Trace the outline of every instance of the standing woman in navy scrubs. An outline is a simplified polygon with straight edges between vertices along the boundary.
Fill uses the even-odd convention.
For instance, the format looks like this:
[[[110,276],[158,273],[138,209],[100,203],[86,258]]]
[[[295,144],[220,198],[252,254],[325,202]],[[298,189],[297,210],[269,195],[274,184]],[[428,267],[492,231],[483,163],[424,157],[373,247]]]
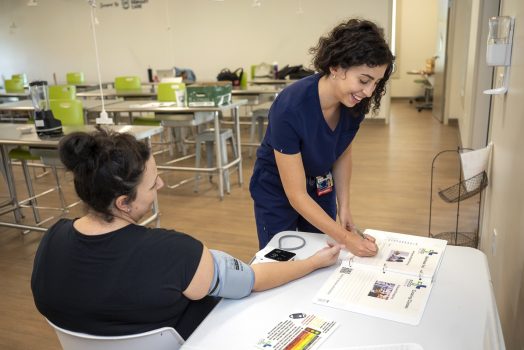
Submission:
[[[283,90],[273,103],[269,113],[269,124],[263,141],[257,152],[257,158],[250,184],[250,189],[254,204],[255,215],[260,248],[264,247],[276,233],[286,230],[326,233],[357,256],[373,256],[378,252],[373,237],[359,235],[355,230],[350,208],[350,182],[352,170],[352,142],[366,113],[379,111],[381,97],[385,94],[385,87],[393,68],[394,58],[384,38],[382,29],[371,21],[351,19],[338,25],[326,37],[321,37],[316,47],[310,48],[310,53],[314,54],[313,63],[318,73],[298,81]],[[339,223],[335,220],[338,212]]]

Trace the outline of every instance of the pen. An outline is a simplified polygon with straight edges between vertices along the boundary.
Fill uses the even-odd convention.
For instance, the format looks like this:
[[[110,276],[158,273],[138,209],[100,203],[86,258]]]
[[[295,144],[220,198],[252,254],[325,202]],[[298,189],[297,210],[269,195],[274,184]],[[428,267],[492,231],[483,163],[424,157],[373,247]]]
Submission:
[[[363,232],[358,228],[355,226],[352,227],[352,228],[354,231],[355,232],[359,235],[364,239],[367,239]]]

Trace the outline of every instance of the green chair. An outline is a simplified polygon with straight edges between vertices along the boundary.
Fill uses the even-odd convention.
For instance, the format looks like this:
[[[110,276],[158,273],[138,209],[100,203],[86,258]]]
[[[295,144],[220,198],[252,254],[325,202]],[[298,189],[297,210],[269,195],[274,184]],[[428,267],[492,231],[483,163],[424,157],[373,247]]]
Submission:
[[[190,114],[175,114],[169,113],[169,118],[161,123],[165,128],[169,130],[169,152],[172,157],[174,153],[173,144],[176,144],[177,148],[181,151],[184,156],[187,154],[187,148],[183,141],[185,137],[184,134],[186,129],[194,126],[194,117]],[[166,82],[158,84],[157,95],[157,100],[160,102],[175,102],[177,106],[184,107],[186,104],[185,98],[186,94],[186,85],[183,83]]]
[[[21,80],[24,86],[28,84],[28,82],[27,75],[25,73],[21,73],[19,74],[13,74],[11,77],[11,79],[16,80]]]
[[[5,90],[8,93],[23,93],[25,92],[24,87],[24,83],[22,80],[18,79],[7,79],[9,80],[5,80],[4,84]]]
[[[132,91],[141,90],[141,82],[139,77],[135,76],[121,76],[115,78],[115,90],[120,91]]]
[[[66,78],[67,84],[72,85],[77,85],[84,84],[85,81],[84,74],[83,72],[70,72],[66,73]]]
[[[37,199],[38,196],[35,196],[33,185],[31,180],[31,176],[29,170],[29,161],[39,161],[40,157],[32,154],[27,147],[23,147],[19,146],[9,151],[8,156],[11,162],[13,161],[19,161],[22,169],[26,184],[28,194],[28,198],[20,201],[19,202],[20,207],[31,207],[36,224],[41,224],[41,218],[37,206],[38,206]]]
[[[183,105],[185,105],[185,101],[178,101],[177,95],[177,91],[181,91],[185,97],[186,88],[184,83],[171,83],[167,82],[158,84],[157,100],[161,102],[176,102],[178,106],[182,102]]]
[[[63,126],[72,126],[83,125],[85,124],[83,112],[83,105],[80,100],[50,99],[50,108],[52,111],[54,116],[61,121]]]
[[[53,85],[49,86],[49,98],[55,100],[75,100],[76,98],[76,87],[73,85]]]
[[[9,152],[9,156],[11,160],[19,160],[22,166],[24,176],[29,197],[19,202],[20,207],[32,207],[34,217],[37,224],[41,224],[49,220],[53,219],[53,216],[41,221],[39,209],[45,209],[60,210],[65,213],[70,208],[80,202],[67,205],[65,199],[57,170],[57,166],[61,166],[57,149],[31,148],[27,149],[19,147],[14,149]],[[61,120],[63,126],[84,125],[83,107],[82,102],[78,100],[50,100],[50,107],[56,119]],[[41,160],[45,167],[50,167],[54,176],[55,186],[36,195],[28,168],[28,160]],[[59,208],[38,206],[37,198],[56,190],[58,193],[61,207]]]

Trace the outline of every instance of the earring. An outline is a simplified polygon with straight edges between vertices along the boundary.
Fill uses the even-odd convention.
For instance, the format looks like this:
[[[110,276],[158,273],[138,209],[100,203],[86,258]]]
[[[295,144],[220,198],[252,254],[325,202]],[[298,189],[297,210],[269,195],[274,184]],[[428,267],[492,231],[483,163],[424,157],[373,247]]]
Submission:
[[[333,73],[331,76],[332,79],[335,79],[336,77],[335,73],[334,75]]]
[[[126,212],[128,213],[132,210],[130,208],[126,208]]]

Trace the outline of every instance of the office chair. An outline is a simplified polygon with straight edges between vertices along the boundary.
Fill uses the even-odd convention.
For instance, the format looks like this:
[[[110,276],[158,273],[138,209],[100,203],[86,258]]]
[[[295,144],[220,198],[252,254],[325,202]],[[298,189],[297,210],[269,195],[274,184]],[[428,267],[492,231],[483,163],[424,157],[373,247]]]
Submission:
[[[83,72],[70,72],[66,73],[66,78],[67,84],[71,85],[75,85],[84,84],[85,81],[84,74]]]
[[[46,320],[54,329],[64,350],[97,350],[101,349],[108,350],[141,350],[145,349],[166,350],[175,350],[180,349],[184,342],[184,340],[173,327],[165,327],[143,333],[121,336],[98,336],[70,331],[66,330],[55,325],[47,319]]]
[[[76,87],[73,85],[53,85],[49,86],[49,99],[54,100],[72,100],[76,99]]]

